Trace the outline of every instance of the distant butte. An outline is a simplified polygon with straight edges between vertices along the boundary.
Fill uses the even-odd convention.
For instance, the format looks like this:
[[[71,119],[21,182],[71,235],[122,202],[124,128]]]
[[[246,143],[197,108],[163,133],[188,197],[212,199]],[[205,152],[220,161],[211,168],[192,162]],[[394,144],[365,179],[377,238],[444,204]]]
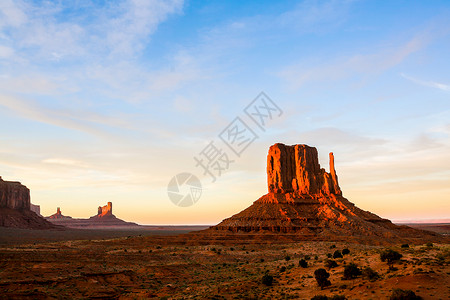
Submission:
[[[106,206],[99,206],[97,211],[97,215],[91,217],[87,219],[80,219],[74,218],[67,216],[63,216],[59,207],[57,209],[57,213],[45,218],[49,221],[55,224],[62,225],[66,227],[75,228],[103,228],[126,227],[135,227],[139,226],[138,224],[124,221],[118,218],[112,214],[112,202],[108,202]]]
[[[0,176],[0,227],[10,227],[30,229],[44,229],[57,228],[52,223],[48,222],[41,216],[30,209],[37,210],[37,207],[32,205],[30,201],[30,190],[19,182],[13,181],[4,181]]]
[[[268,193],[257,200],[248,208],[210,228],[205,232],[264,233],[286,233],[293,234],[302,239],[323,239],[346,240],[350,238],[361,239],[369,239],[373,242],[384,240],[397,241],[396,238],[440,238],[436,234],[426,231],[416,230],[406,226],[398,226],[370,212],[362,210],[343,197],[336,173],[333,153],[329,153],[330,173],[320,167],[316,148],[301,144],[289,146],[279,143],[270,146],[267,158],[267,171]]]
[[[108,202],[107,205],[103,206],[104,207],[100,206],[98,208],[98,213],[96,217],[98,218],[102,218],[108,216],[112,216],[112,202]]]
[[[57,212],[54,214],[46,218],[51,219],[72,219],[72,217],[68,216],[66,216],[62,215],[60,207],[57,207]]]

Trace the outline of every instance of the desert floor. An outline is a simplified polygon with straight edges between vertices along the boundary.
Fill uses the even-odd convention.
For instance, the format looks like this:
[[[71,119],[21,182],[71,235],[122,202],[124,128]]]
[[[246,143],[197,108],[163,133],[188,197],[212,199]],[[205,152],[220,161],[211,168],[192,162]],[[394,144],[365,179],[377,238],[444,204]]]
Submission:
[[[100,233],[93,234],[89,238],[69,241],[21,243],[3,243],[0,248],[0,298],[10,299],[19,298],[108,298],[131,299],[149,298],[178,299],[309,299],[316,295],[344,295],[349,299],[388,299],[394,288],[411,290],[425,299],[450,299],[450,244],[414,245],[404,248],[397,245],[390,247],[402,254],[403,258],[394,264],[394,270],[390,270],[386,262],[381,262],[379,254],[386,246],[372,246],[339,242],[311,241],[300,242],[260,241],[243,236],[230,240],[199,240],[192,234],[173,235],[179,232],[173,231],[147,236],[129,236],[95,240]],[[334,259],[339,266],[327,270],[330,274],[331,285],[322,290],[317,284],[313,274],[316,269],[323,268],[328,255],[348,247],[350,253],[341,258]],[[379,278],[372,281],[362,276],[349,280],[342,279],[345,265],[353,262],[360,267],[370,267],[379,274]],[[275,279],[271,287],[262,283],[263,274],[270,274]],[[307,268],[300,267],[298,261],[303,258],[308,262]],[[3,238],[6,231],[2,230]]]

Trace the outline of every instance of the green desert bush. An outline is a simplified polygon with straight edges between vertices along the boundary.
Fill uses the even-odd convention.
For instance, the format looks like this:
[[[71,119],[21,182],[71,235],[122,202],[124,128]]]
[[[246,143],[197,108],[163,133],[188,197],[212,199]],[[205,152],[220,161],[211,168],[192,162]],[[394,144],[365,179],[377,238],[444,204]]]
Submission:
[[[262,283],[267,286],[271,286],[273,282],[273,276],[269,275],[270,274],[265,274],[262,278]]]
[[[308,264],[306,260],[302,259],[300,259],[299,262],[299,266],[303,268],[307,268]]]
[[[342,251],[342,255],[346,255],[350,253],[350,250],[348,248],[344,248]]]
[[[369,267],[366,267],[362,270],[362,274],[363,276],[371,281],[375,281],[376,280],[379,278],[379,274],[375,271]]]
[[[418,296],[412,291],[410,290],[394,289],[389,299],[392,300],[419,300],[423,299],[422,297]]]
[[[343,257],[341,252],[340,250],[336,250],[333,254],[333,258],[337,259],[335,258],[341,258]]]
[[[402,243],[401,248],[409,248],[409,244],[403,244]]]
[[[321,268],[317,269],[316,269],[314,273],[314,276],[318,284],[321,288],[331,285],[331,282],[327,279],[331,276],[330,275],[325,269]]]
[[[401,259],[403,255],[394,250],[390,249],[386,249],[380,253],[380,258],[382,262],[388,261],[386,262],[389,264],[391,264]]]
[[[327,259],[325,262],[325,267],[329,269],[337,267],[338,265],[336,261]]]
[[[285,272],[286,271],[286,267],[284,266],[283,265],[280,269],[280,272]]]
[[[344,267],[344,273],[343,278],[346,279],[352,279],[357,277],[362,274],[361,270],[359,268],[356,264],[352,263],[349,264]]]
[[[313,300],[346,300],[347,298],[345,296],[341,295],[335,295],[331,297],[330,297],[323,295],[317,295],[310,299]]]
[[[292,258],[290,256],[286,256],[285,259],[287,261],[288,261]]]

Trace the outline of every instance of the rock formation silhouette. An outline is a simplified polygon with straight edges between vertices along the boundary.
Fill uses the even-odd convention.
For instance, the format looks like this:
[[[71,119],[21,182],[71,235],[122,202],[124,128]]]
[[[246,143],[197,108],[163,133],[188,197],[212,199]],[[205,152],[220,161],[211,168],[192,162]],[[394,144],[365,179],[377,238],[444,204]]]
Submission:
[[[37,205],[30,203],[30,210],[37,214],[38,216],[43,217],[40,213],[40,205]]]
[[[66,227],[75,228],[102,228],[125,227],[135,227],[139,226],[138,224],[124,221],[118,218],[112,214],[112,202],[108,202],[106,206],[99,206],[97,210],[97,215],[91,217],[87,219],[78,218],[74,218],[67,216],[63,216],[59,207],[57,209],[57,213],[52,215],[53,216],[46,217],[47,220],[55,224],[61,225]]]
[[[46,218],[51,219],[72,219],[72,217],[68,216],[64,216],[61,211],[60,207],[57,207],[57,212],[54,214]]]
[[[42,217],[31,210],[30,194],[30,190],[19,182],[11,181],[4,181],[0,176],[0,226],[5,227],[27,228],[32,229],[44,229],[53,228],[57,227],[48,222]]]

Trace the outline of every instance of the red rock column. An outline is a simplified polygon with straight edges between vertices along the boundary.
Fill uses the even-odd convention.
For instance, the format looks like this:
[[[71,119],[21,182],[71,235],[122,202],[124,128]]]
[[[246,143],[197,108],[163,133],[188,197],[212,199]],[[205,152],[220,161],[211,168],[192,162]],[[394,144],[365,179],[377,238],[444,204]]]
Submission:
[[[339,186],[338,181],[338,177],[337,177],[334,165],[334,157],[333,152],[331,152],[329,153],[330,165],[330,170],[331,176],[334,192],[335,194],[342,195],[342,192]]]
[[[320,187],[319,180],[318,176],[320,172],[320,166],[318,162],[318,153],[316,148],[305,145],[295,145],[295,161],[296,179],[298,188],[298,192],[302,194],[314,194],[319,192]]]
[[[278,143],[271,146],[269,150],[267,161],[267,166],[268,188],[269,192],[276,193],[287,193],[293,191],[292,186],[292,182],[295,176],[295,169],[294,146],[288,146]]]

